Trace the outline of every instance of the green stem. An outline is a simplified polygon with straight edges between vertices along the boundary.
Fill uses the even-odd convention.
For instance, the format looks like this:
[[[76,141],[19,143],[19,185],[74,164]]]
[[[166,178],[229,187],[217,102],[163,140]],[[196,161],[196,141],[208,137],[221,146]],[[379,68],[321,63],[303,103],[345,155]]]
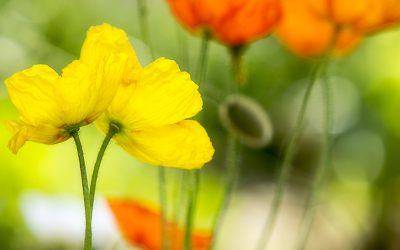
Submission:
[[[212,229],[212,236],[213,234],[212,240],[210,244],[210,250],[215,249],[221,230],[222,223],[225,217],[227,209],[232,199],[233,193],[237,184],[238,179],[239,175],[239,165],[237,161],[237,142],[236,138],[228,134],[227,143],[227,153],[225,163],[226,161],[227,176],[226,185],[223,194],[221,203],[217,211],[214,221]]]
[[[146,5],[146,1],[148,0],[137,0],[137,5],[139,12],[139,22],[141,35],[142,39],[144,42],[149,48],[151,55],[152,59],[156,58],[155,57],[151,41],[150,40],[148,30],[148,10]]]
[[[162,250],[169,249],[168,231],[167,218],[167,194],[166,187],[167,189],[166,180],[166,175],[165,168],[161,166],[160,166],[158,171],[159,175],[158,177],[159,183],[159,198],[161,218],[161,248]]]
[[[239,176],[240,169],[237,160],[238,154],[237,150],[238,146],[237,140],[234,135],[227,134],[227,149],[225,159],[227,173],[225,189],[224,189],[221,203],[217,210],[212,229],[212,233],[213,237],[210,245],[210,249],[214,249],[216,245],[221,229],[222,224],[227,210],[232,199],[233,193],[237,184]],[[235,47],[230,49],[231,55],[232,67],[232,71],[234,83],[232,88],[232,84],[228,86],[228,92],[238,94],[240,89],[244,82],[242,66],[243,66],[242,61],[243,51],[244,47]]]
[[[198,193],[200,182],[200,170],[193,170],[188,173],[187,179],[189,183],[188,184],[188,195],[187,206],[185,227],[184,244],[184,249],[187,250],[191,249],[191,237],[194,224],[195,211],[197,206]],[[206,73],[208,58],[208,47],[210,38],[210,34],[208,31],[204,31],[199,54],[199,60],[197,66],[196,76],[196,80],[199,86],[203,89],[205,88],[204,80]],[[198,119],[201,122],[203,119],[203,115],[204,114],[200,113]]]
[[[86,220],[85,229],[84,250],[92,250],[92,242],[91,219],[91,209],[89,189],[85,163],[84,156],[81,143],[78,132],[79,128],[72,132],[71,131],[71,135],[74,139],[76,145],[80,166],[81,177],[82,185],[84,202],[85,212],[85,222]]]
[[[325,74],[325,78],[323,82],[324,115],[323,130],[323,134],[322,151],[320,163],[315,171],[314,177],[311,186],[309,195],[306,200],[304,208],[304,213],[302,222],[300,228],[300,234],[295,248],[300,250],[305,249],[310,231],[311,229],[315,213],[315,207],[317,199],[318,192],[325,176],[330,163],[330,152],[331,138],[330,133],[332,129],[333,121],[333,106],[332,93],[330,81]]]
[[[200,170],[193,170],[189,172],[187,177],[189,182],[188,188],[189,192],[188,199],[187,203],[188,202],[186,214],[186,223],[185,227],[184,244],[184,250],[188,250],[192,249],[192,234],[194,223],[195,214],[197,202],[198,191],[200,179]]]
[[[183,220],[182,216],[184,213],[184,208],[185,208],[184,204],[186,204],[185,199],[186,198],[185,191],[186,191],[185,186],[185,174],[186,170],[178,169],[176,171],[174,190],[174,198],[173,207],[172,212],[173,210],[173,226],[171,235],[173,240],[172,245],[176,245],[176,241],[178,233],[178,228],[180,224]]]
[[[239,46],[231,47],[230,50],[232,65],[232,70],[235,84],[233,85],[235,93],[236,92],[238,92],[240,87],[244,85],[245,81],[245,74],[243,64],[243,57],[246,47],[242,45]]]
[[[197,84],[202,88],[205,89],[205,83],[203,82],[206,75],[207,66],[208,58],[208,50],[210,37],[210,33],[208,31],[204,31],[203,37],[202,37],[198,64],[197,66],[196,77]]]
[[[277,217],[282,201],[284,191],[286,188],[290,171],[291,171],[291,163],[295,153],[297,145],[302,133],[302,130],[304,126],[306,110],[308,105],[311,93],[314,86],[324,69],[328,58],[324,58],[316,64],[311,74],[302,102],[295,126],[288,145],[285,151],[284,157],[281,165],[275,193],[273,197],[267,219],[264,225],[261,236],[256,249],[261,250],[265,249],[267,247],[273,231]]]
[[[109,143],[112,138],[120,129],[118,125],[111,122],[109,126],[109,129],[103,141],[100,149],[98,153],[96,161],[94,167],[91,179],[90,188],[90,201],[91,209],[93,212],[93,207],[95,195],[97,180],[100,167],[105,151]]]
[[[180,26],[176,24],[177,38],[179,49],[179,57],[181,60],[181,61],[186,68],[186,70],[190,72],[190,64],[188,48],[188,42],[185,36],[184,37],[184,32],[182,32]]]

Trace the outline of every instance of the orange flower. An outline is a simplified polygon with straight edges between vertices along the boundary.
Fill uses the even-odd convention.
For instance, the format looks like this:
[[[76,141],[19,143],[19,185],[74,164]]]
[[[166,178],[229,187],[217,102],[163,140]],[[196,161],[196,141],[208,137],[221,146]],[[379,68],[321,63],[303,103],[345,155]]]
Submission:
[[[217,39],[222,43],[233,46],[240,46],[268,34],[276,25],[280,19],[281,15],[281,8],[279,0],[191,0],[167,0],[172,11],[181,23],[192,32],[196,32],[200,30],[207,30]]]
[[[132,245],[140,247],[146,250],[157,250],[161,249],[161,218],[159,213],[156,209],[152,209],[141,204],[135,201],[122,199],[108,199],[108,203],[124,236]],[[195,231],[192,236],[193,250],[204,250],[209,249],[211,238],[211,234],[207,231]],[[184,231],[179,228],[175,232],[172,229],[177,227],[172,223],[168,223],[168,236],[172,244],[170,249],[175,250],[182,249]]]
[[[283,0],[283,7],[284,17],[279,25],[277,29],[277,34],[281,41],[296,53],[305,56],[314,56],[324,54],[331,48],[334,54],[343,54],[354,48],[366,35],[380,30],[396,23],[400,21],[400,1],[396,0],[357,0],[353,1],[343,0]]]

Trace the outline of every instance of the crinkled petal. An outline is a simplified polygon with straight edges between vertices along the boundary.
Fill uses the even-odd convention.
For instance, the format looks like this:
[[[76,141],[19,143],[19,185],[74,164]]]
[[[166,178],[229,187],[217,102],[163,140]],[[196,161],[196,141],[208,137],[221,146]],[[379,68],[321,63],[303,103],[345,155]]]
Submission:
[[[185,72],[181,72],[175,61],[161,58],[145,67],[138,82],[134,84],[120,86],[120,88],[109,110],[109,114],[112,119],[118,121],[131,130],[139,130],[151,127],[158,127],[175,123],[194,116],[202,109],[202,100],[196,84],[190,79],[190,75]]]
[[[89,29],[85,40],[81,50],[80,60],[91,65],[95,65],[111,54],[125,54],[128,58],[127,62],[124,68],[124,77],[123,79],[126,84],[137,80],[140,75],[141,67],[134,50],[125,32],[121,29],[116,28],[108,24],[101,24],[103,25],[94,26]]]
[[[108,107],[112,101],[122,80],[123,74],[123,69],[127,58],[123,55],[110,55],[107,57],[103,58],[98,62],[96,68],[79,60],[74,61],[63,70],[62,79],[62,83],[60,86],[61,95],[59,99],[61,101],[60,105],[63,111],[63,119],[66,124],[77,124],[81,123],[88,124],[92,122],[100,116]]]
[[[60,76],[52,69],[46,65],[34,65],[34,66],[25,70],[16,73],[5,81],[8,91],[9,97],[19,112],[23,121],[32,125],[32,126],[41,125],[50,125],[54,127],[62,126],[63,122],[60,112],[60,106],[58,101],[56,98],[57,87],[60,82]]]
[[[32,126],[21,121],[10,121],[6,123],[6,124],[9,129],[13,134],[13,137],[9,140],[8,146],[11,151],[16,154],[19,150],[25,143],[26,141],[30,141],[47,144],[55,144],[64,141],[70,137],[70,135],[61,129],[49,126],[44,125]]]
[[[155,165],[170,167],[174,167],[186,169],[196,169],[201,167],[212,159],[214,153],[214,149],[204,128],[198,122],[191,120],[186,120],[175,124],[163,126],[162,127],[130,132],[124,131],[116,135],[115,139],[126,151],[138,159],[144,162]]]

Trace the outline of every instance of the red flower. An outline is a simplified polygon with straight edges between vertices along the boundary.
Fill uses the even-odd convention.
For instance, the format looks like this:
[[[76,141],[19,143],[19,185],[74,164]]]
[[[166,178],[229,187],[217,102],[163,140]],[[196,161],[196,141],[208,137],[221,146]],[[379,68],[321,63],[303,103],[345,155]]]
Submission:
[[[115,217],[121,231],[124,236],[132,245],[140,247],[146,250],[157,250],[161,249],[161,220],[160,213],[155,209],[149,208],[138,202],[124,199],[108,199],[108,203]],[[184,231],[172,223],[168,222],[168,232],[169,242],[171,242],[171,249],[176,250],[182,249],[184,235]],[[211,234],[207,231],[195,231],[192,236],[192,245],[194,250],[205,250],[209,248],[211,240]]]
[[[192,32],[197,32],[201,30],[208,30],[212,36],[225,44],[233,46],[239,46],[247,43],[264,36],[271,32],[278,22],[281,16],[281,8],[279,0],[167,0],[170,6],[172,11],[181,23]]]

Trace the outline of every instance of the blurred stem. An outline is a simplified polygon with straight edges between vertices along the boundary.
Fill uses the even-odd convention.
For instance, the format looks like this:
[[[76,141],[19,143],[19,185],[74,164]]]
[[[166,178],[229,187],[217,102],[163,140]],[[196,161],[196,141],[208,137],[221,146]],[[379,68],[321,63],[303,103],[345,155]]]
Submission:
[[[225,163],[226,165],[227,173],[225,189],[224,189],[221,203],[217,210],[213,225],[212,231],[212,235],[213,235],[211,244],[210,249],[214,249],[216,245],[221,229],[222,224],[233,195],[233,191],[234,191],[237,184],[240,170],[237,158],[238,158],[238,143],[235,135],[227,133],[227,147]],[[231,86],[228,86],[228,92],[232,93],[239,94],[240,87],[244,84],[243,64],[242,62],[244,50],[245,47],[240,46],[231,48],[232,71],[234,83],[233,90]]]
[[[139,12],[139,21],[141,36],[143,41],[149,48],[151,55],[152,59],[156,58],[155,57],[151,41],[150,40],[148,26],[148,11],[146,3],[147,0],[137,0],[137,5]]]
[[[191,236],[194,225],[195,217],[195,213],[197,205],[198,194],[201,174],[200,170],[191,170],[188,174],[185,179],[188,179],[188,196],[186,216],[185,230],[184,243],[184,249],[187,250],[191,249],[192,242],[191,241]],[[202,38],[197,67],[196,76],[196,80],[200,88],[205,88],[204,80],[206,73],[208,57],[210,34],[208,31],[205,31]],[[201,123],[203,119],[203,113],[198,114],[198,119]]]
[[[239,165],[237,162],[237,142],[236,138],[228,134],[227,143],[228,141],[227,149],[226,160],[225,160],[227,172],[226,185],[223,194],[221,203],[216,213],[214,220],[212,231],[212,240],[210,244],[210,250],[215,249],[217,242],[219,236],[221,231],[221,226],[226,214],[227,208],[228,208],[233,195],[233,190],[234,192],[236,186],[239,174]]]
[[[90,185],[90,200],[91,210],[93,214],[93,207],[95,195],[97,180],[100,167],[105,151],[108,146],[110,141],[115,134],[119,132],[120,128],[119,125],[116,124],[112,122],[110,122],[109,127],[109,129],[103,141],[97,156],[92,175]]]
[[[331,139],[330,132],[332,131],[333,123],[333,96],[330,81],[327,76],[326,72],[324,72],[323,87],[324,111],[323,134],[322,151],[320,163],[315,171],[314,177],[311,186],[309,195],[306,200],[304,208],[304,213],[302,222],[300,228],[300,235],[297,242],[295,249],[303,250],[306,246],[308,238],[312,225],[315,214],[315,207],[318,196],[318,192],[322,184],[328,168],[330,164],[330,151]]]
[[[84,202],[85,212],[85,223],[86,221],[85,228],[84,250],[92,250],[92,242],[91,219],[91,213],[90,196],[89,191],[88,180],[86,172],[86,168],[85,164],[84,155],[81,143],[79,136],[79,128],[78,128],[69,133],[71,134],[71,135],[74,139],[78,155],[80,167],[82,185]]]
[[[206,87],[204,82],[203,82],[206,75],[208,56],[210,35],[209,31],[204,31],[201,42],[201,45],[199,53],[199,60],[197,65],[196,78],[197,83],[200,87],[204,89]]]
[[[289,143],[285,151],[277,182],[277,186],[271,204],[267,219],[266,221],[256,249],[261,250],[265,249],[268,245],[274,228],[277,217],[282,201],[284,191],[286,188],[290,171],[292,166],[291,163],[293,159],[296,149],[296,147],[301,136],[304,125],[306,111],[309,101],[312,90],[315,84],[320,77],[324,69],[327,62],[327,57],[324,57],[316,64],[311,73],[310,77],[302,102],[293,133],[290,138]]]
[[[184,183],[185,177],[185,170],[177,169],[176,176],[174,177],[178,180],[175,183],[174,193],[173,220],[173,225],[172,232],[171,234],[173,238],[172,245],[175,246],[178,233],[178,227],[180,224],[182,219],[181,215],[184,214],[183,210],[185,202],[185,187]]]
[[[188,201],[186,215],[186,220],[184,240],[184,250],[188,250],[192,249],[192,233],[194,224],[196,207],[197,203],[197,198],[200,179],[200,170],[195,170],[187,171],[187,175],[186,178],[188,181]]]
[[[234,90],[235,92],[239,91],[239,88],[243,86],[245,83],[246,78],[245,75],[243,64],[243,57],[246,47],[242,45],[238,45],[240,46],[235,46],[230,48],[231,59],[232,63],[232,73],[234,77],[233,78],[235,84],[234,86]]]
[[[158,180],[159,178],[159,201],[161,209],[160,214],[161,212],[161,249],[164,250],[169,249],[168,229],[167,220],[167,193],[166,176],[166,172],[164,167],[160,166],[158,171],[159,175]]]
[[[179,56],[183,64],[184,65],[185,65],[187,70],[190,71],[190,64],[188,48],[188,42],[186,38],[185,36],[184,38],[184,33],[179,29],[181,29],[179,25],[174,25],[176,26],[178,45],[179,43]]]

